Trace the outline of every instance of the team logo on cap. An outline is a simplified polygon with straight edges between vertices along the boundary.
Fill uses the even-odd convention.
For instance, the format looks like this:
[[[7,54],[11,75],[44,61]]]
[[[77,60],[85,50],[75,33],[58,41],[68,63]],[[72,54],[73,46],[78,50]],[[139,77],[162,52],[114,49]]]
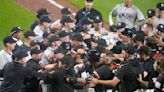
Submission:
[[[161,24],[161,28],[164,28],[163,24],[162,26]]]
[[[151,11],[148,12],[149,14],[153,12]]]
[[[164,4],[161,4],[162,8],[164,5]]]
[[[96,16],[96,19],[99,20],[101,18],[98,16]]]

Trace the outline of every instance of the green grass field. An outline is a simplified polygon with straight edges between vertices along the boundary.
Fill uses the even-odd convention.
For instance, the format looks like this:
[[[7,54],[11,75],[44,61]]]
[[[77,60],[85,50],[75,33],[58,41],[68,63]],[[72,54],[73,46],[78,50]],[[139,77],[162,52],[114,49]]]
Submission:
[[[116,4],[121,3],[124,1],[122,0],[94,0],[94,8],[95,8],[101,12],[103,16],[103,19],[104,17],[106,23],[108,23],[108,19],[109,13],[113,8]],[[146,14],[147,9],[152,8],[156,9],[154,8],[156,8],[156,4],[159,2],[164,2],[164,0],[133,0],[135,6],[136,5],[144,14],[145,16]],[[75,5],[79,7],[80,8],[84,7],[84,0],[68,0],[70,3]]]
[[[28,30],[31,24],[34,20],[35,18],[34,14],[33,14],[29,11],[19,5],[14,1],[16,0],[0,0],[0,48],[4,47],[3,46],[2,41],[3,37],[9,34],[11,29],[15,26],[19,26],[25,30],[25,31]]]

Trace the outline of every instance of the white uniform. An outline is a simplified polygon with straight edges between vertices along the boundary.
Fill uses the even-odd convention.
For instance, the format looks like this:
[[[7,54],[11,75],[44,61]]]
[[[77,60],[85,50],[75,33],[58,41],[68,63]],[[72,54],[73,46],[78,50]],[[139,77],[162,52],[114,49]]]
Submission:
[[[0,53],[0,70],[2,70],[4,68],[5,64],[13,61],[12,57],[12,53],[10,54],[6,52],[3,50],[1,50]],[[0,80],[0,85],[1,85],[3,78],[0,78],[1,82]]]
[[[134,23],[137,18],[140,23],[143,19],[144,21],[144,15],[142,13],[136,6],[132,5],[132,6],[127,8],[127,6],[126,8],[123,2],[122,4],[120,4],[116,5],[112,11],[109,16],[109,21],[110,25],[114,25],[113,21],[113,17],[117,16],[117,22],[121,22],[125,23],[127,28],[131,28],[135,27],[134,24]],[[143,23],[139,24],[137,25],[139,26],[143,25],[141,24]]]

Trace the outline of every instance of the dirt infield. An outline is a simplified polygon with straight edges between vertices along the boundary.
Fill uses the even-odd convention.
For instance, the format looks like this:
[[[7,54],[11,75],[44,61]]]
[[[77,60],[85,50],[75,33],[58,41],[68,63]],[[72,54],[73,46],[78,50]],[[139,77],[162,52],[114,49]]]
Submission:
[[[23,7],[24,7],[30,11],[31,11],[35,14],[38,9],[41,8],[47,8],[51,14],[50,16],[55,19],[55,20],[60,18],[61,15],[60,12],[61,9],[58,7],[50,3],[46,0],[14,0]],[[63,6],[64,7],[69,7],[72,11],[76,13],[76,12],[80,9],[75,6],[70,4],[70,2],[69,4],[67,0],[54,0],[55,2]],[[105,24],[105,28],[108,28],[108,26],[109,25]]]

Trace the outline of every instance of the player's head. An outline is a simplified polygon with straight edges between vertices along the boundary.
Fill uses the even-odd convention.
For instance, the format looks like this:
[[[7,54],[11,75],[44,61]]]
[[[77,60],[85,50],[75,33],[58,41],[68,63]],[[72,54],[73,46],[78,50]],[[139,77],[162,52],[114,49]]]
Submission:
[[[85,8],[90,10],[91,8],[92,10],[93,4],[93,0],[85,0]]]
[[[132,5],[133,0],[124,0],[125,6],[128,7]]]

